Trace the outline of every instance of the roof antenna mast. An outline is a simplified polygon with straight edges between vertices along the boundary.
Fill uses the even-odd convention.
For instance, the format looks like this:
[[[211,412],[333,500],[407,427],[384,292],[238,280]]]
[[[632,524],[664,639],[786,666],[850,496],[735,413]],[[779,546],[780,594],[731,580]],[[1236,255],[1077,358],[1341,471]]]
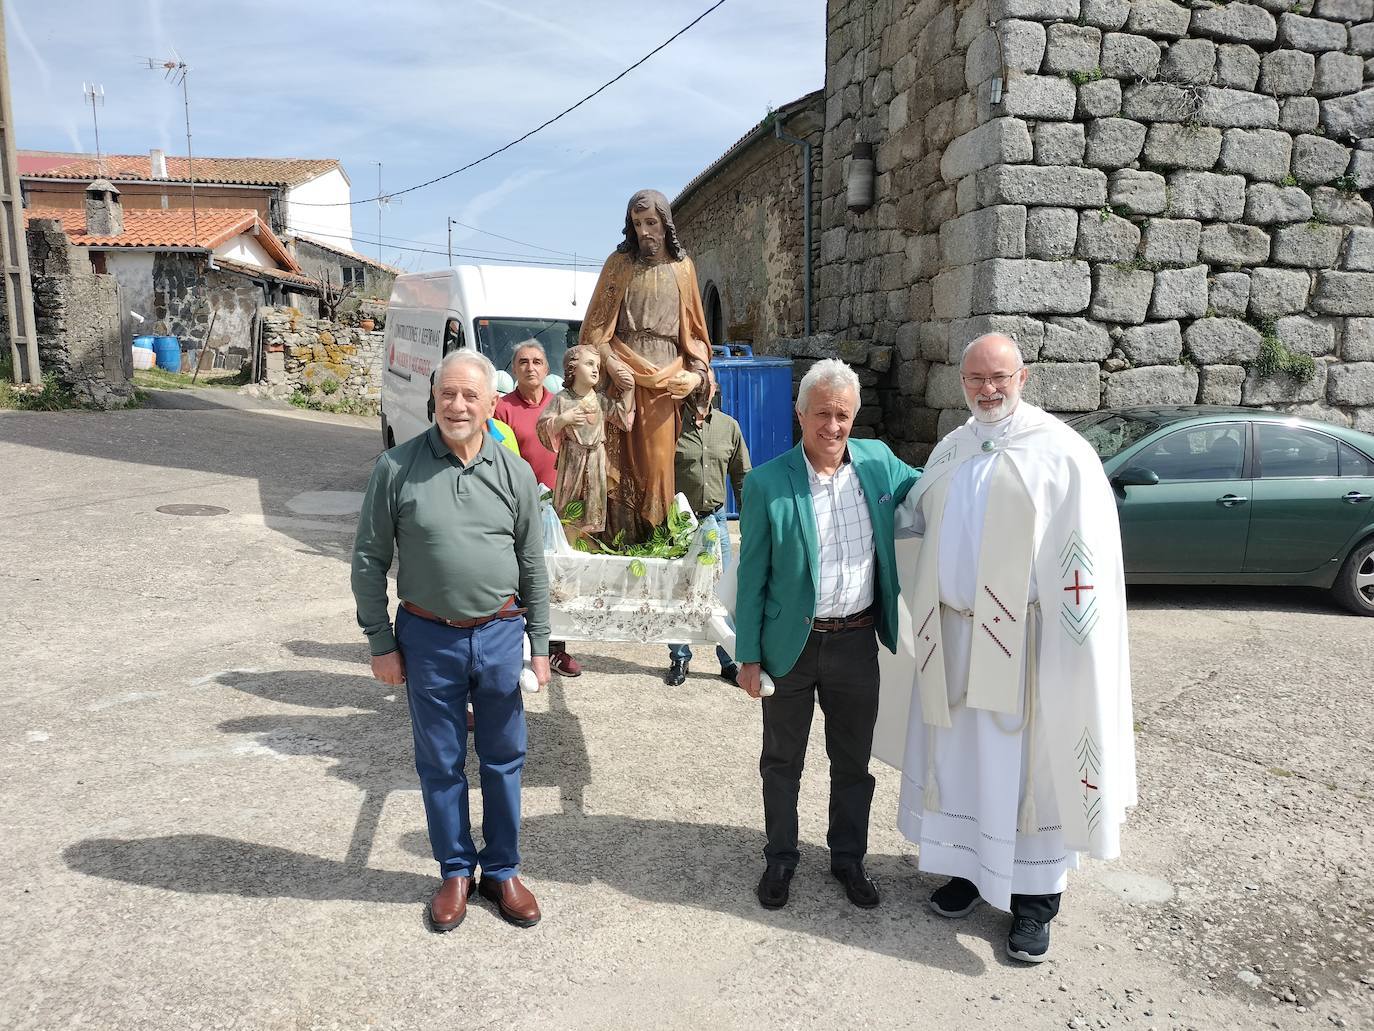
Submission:
[[[105,173],[104,165],[99,138],[97,110],[99,106],[104,106],[105,96],[103,88],[100,84],[83,82],[83,93],[85,102],[91,106],[94,132],[97,169],[98,175],[103,177]]]
[[[146,58],[147,67],[154,70],[163,69],[165,78],[180,86],[183,94],[187,147],[188,169],[193,236],[194,241],[199,245],[195,191],[195,177],[194,172],[188,86],[189,66],[177,56],[174,49],[172,59],[161,60],[154,58]]]

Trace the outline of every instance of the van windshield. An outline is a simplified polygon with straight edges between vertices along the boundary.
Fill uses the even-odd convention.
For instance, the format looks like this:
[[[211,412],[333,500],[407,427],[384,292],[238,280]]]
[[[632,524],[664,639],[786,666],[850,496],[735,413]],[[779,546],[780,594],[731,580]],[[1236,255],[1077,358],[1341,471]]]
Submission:
[[[514,351],[517,346],[532,339],[543,346],[548,359],[550,374],[562,378],[563,358],[567,348],[576,344],[580,331],[581,321],[528,318],[477,318],[473,321],[479,350],[491,360],[498,370],[509,371]]]

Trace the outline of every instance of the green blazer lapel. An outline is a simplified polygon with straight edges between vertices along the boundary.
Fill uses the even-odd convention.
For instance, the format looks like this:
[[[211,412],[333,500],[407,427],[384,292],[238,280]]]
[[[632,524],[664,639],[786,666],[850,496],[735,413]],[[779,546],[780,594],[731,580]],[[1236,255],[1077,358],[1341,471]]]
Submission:
[[[818,535],[807,466],[802,445],[797,444],[789,456],[788,469],[797,509],[798,521],[800,525],[813,586],[813,595],[819,592],[819,552]]]

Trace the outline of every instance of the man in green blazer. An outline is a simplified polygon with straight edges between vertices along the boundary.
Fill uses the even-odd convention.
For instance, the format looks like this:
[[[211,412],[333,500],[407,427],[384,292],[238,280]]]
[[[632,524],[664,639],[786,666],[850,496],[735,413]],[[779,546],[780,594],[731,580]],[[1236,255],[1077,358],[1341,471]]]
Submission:
[[[745,480],[741,513],[741,550],[737,574],[736,647],[740,687],[759,699],[761,670],[775,680],[775,693],[762,700],[763,744],[760,761],[767,842],[764,851],[766,866],[757,891],[765,908],[784,907],[799,856],[797,801],[812,717],[817,699],[825,716],[826,745],[831,765],[828,843],[832,871],[854,904],[868,909],[879,904],[877,887],[863,869],[874,780],[867,770],[878,706],[878,640],[894,651],[899,590],[894,550],[894,513],[921,473],[898,459],[883,442],[849,438],[861,395],[857,375],[841,361],[818,361],[801,380],[796,408],[803,441],[790,451],[754,469]]]

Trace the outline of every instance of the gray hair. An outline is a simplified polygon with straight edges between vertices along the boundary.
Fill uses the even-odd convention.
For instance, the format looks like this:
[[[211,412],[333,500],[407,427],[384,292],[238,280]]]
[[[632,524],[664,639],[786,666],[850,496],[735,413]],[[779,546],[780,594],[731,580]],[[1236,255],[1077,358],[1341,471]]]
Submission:
[[[959,367],[962,371],[968,355],[974,347],[983,342],[992,339],[1004,340],[1010,344],[1016,352],[1018,361],[1017,370],[1024,368],[1024,360],[1021,355],[1019,342],[1013,336],[1003,333],[992,332],[984,334],[976,338],[966,345],[961,353]]]
[[[860,383],[857,375],[850,366],[840,360],[831,358],[818,361],[804,375],[799,385],[796,406],[797,413],[806,413],[810,394],[813,388],[819,386],[833,391],[852,390],[857,406],[860,395]]]
[[[512,367],[519,356],[523,351],[532,349],[538,351],[543,359],[547,367],[548,363],[548,357],[543,345],[536,340],[531,338],[516,344],[512,351],[511,359]]]
[[[436,371],[435,384],[437,386],[447,368],[459,364],[468,364],[478,369],[483,375],[487,383],[489,392],[493,395],[497,393],[497,371],[493,363],[484,355],[478,351],[470,348],[458,348],[443,357]]]

